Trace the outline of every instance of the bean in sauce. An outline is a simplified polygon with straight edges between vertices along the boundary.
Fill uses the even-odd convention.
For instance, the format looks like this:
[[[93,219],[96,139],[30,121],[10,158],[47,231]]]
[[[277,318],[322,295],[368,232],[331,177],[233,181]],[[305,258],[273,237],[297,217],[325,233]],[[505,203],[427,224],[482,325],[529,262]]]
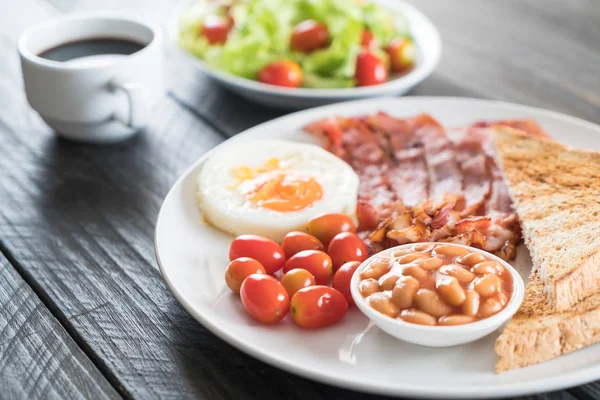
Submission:
[[[387,256],[378,257],[360,272],[359,292],[372,307],[383,314],[415,324],[445,326],[467,324],[495,315],[506,307],[513,293],[513,281],[510,272],[501,264],[484,255],[462,247],[445,244],[420,243]]]

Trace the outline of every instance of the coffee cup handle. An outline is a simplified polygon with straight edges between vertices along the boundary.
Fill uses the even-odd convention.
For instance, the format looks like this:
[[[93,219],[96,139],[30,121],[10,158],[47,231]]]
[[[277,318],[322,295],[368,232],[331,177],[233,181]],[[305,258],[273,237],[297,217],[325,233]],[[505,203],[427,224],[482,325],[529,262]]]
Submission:
[[[144,90],[142,86],[139,82],[129,81],[125,81],[118,79],[114,79],[109,82],[109,88],[114,91],[121,91],[126,95],[128,102],[128,110],[123,113],[116,113],[115,117],[123,122],[129,127],[136,129],[142,128],[147,125],[149,116],[147,105],[144,99]]]

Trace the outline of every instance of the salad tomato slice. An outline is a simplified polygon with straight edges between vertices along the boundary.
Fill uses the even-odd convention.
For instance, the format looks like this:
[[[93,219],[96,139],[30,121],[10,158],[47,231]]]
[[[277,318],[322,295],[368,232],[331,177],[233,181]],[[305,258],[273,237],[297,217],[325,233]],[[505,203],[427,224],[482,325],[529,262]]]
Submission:
[[[225,43],[230,30],[232,26],[231,20],[229,18],[216,15],[208,15],[204,20],[202,24],[201,33],[208,41],[212,45],[221,44]]]
[[[259,75],[259,81],[263,83],[280,86],[289,87],[299,87],[302,82],[302,71],[299,65],[295,62],[291,60],[281,60],[270,63],[260,70]]]
[[[308,52],[328,46],[329,40],[329,32],[327,26],[313,20],[305,20],[294,27],[291,36],[290,46],[293,51]]]

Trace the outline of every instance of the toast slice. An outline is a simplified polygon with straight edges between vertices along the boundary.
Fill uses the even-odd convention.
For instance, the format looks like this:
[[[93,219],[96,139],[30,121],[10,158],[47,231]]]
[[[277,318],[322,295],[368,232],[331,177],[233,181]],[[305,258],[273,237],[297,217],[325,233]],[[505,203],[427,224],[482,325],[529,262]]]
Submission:
[[[530,252],[549,304],[557,311],[568,310],[582,300],[600,291],[600,153],[571,149],[551,140],[524,134],[510,128],[496,126],[494,130],[494,138],[497,151],[497,157],[509,187],[509,192],[520,221],[526,245]]]
[[[532,254],[533,266],[522,305],[496,342],[495,348],[498,358],[496,369],[497,373],[542,362],[600,341],[600,317],[599,268],[594,262],[600,243],[600,200],[598,187],[594,188],[600,181],[600,155],[592,152],[572,150],[547,139],[529,136],[508,128],[495,127],[494,137],[499,161],[503,166],[515,207],[520,219],[526,244]],[[580,302],[588,294],[592,294]]]
[[[557,312],[548,304],[547,297],[544,291],[544,286],[539,277],[538,270],[534,267],[529,282],[526,287],[525,297],[521,307],[496,341],[495,349],[498,359],[496,366],[496,373],[540,363],[600,341],[600,294],[593,295],[580,302],[569,311]]]

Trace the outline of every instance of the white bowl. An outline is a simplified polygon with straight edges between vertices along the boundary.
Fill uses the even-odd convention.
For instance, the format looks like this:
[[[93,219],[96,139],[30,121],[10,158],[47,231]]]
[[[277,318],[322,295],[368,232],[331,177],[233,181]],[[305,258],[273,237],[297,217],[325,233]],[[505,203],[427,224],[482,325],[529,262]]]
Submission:
[[[507,262],[485,251],[467,246],[455,244],[450,245],[465,248],[473,252],[480,253],[504,266],[511,274],[514,284],[514,289],[510,300],[504,309],[491,317],[467,324],[452,326],[428,326],[408,323],[398,318],[391,318],[377,311],[370,306],[359,292],[358,287],[360,280],[360,273],[374,258],[387,255],[394,251],[404,249],[415,244],[411,243],[391,248],[376,254],[362,263],[353,275],[351,282],[351,293],[354,301],[359,309],[376,325],[381,329],[392,336],[411,343],[432,347],[446,347],[458,345],[474,341],[483,337],[493,332],[506,322],[514,315],[521,304],[524,294],[524,283],[518,272]],[[446,245],[450,243],[439,243]]]
[[[264,105],[281,108],[298,109],[318,106],[331,103],[373,97],[399,95],[407,92],[431,74],[438,64],[441,56],[441,41],[439,33],[431,21],[413,6],[401,0],[371,0],[385,7],[403,12],[409,25],[409,28],[419,50],[419,56],[415,68],[409,72],[380,85],[364,87],[328,89],[293,88],[280,87],[266,84],[227,73],[209,66],[205,62],[181,49],[178,44],[179,26],[179,18],[181,14],[190,4],[189,2],[180,2],[180,7],[172,14],[167,28],[169,41],[180,52],[184,54],[189,61],[201,71],[227,88],[248,99]]]

